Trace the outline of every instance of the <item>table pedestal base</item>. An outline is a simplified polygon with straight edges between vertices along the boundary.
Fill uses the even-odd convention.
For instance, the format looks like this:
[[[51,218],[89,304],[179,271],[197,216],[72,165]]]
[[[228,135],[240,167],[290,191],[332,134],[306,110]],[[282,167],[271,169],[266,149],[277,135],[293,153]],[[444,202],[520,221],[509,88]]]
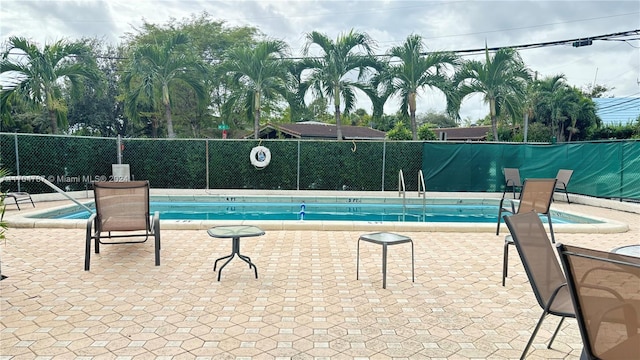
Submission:
[[[235,236],[232,240],[232,254],[217,259],[214,263],[213,271],[216,272],[217,263],[221,260],[228,259],[220,268],[218,271],[218,280],[220,282],[222,269],[237,255],[239,258],[248,264],[250,269],[253,268],[255,273],[255,278],[258,279],[257,268],[253,262],[252,264],[250,257],[240,254],[240,238]]]

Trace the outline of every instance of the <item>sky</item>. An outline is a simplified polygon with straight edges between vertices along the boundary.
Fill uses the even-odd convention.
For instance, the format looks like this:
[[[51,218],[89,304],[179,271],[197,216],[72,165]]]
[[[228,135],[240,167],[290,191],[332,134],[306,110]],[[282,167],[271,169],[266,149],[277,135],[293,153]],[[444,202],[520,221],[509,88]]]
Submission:
[[[179,21],[206,11],[214,20],[223,20],[230,26],[252,25],[269,37],[286,41],[291,47],[293,56],[300,56],[305,43],[304,35],[312,31],[318,31],[333,39],[350,30],[365,32],[376,41],[375,54],[383,54],[391,47],[401,45],[411,33],[421,35],[428,51],[453,51],[475,49],[535,44],[601,36],[639,30],[631,36],[595,40],[591,46],[573,47],[571,43],[518,50],[525,63],[539,78],[563,74],[570,85],[583,88],[597,84],[611,89],[606,96],[623,97],[640,97],[640,1],[571,1],[479,1],[323,0],[262,0],[258,1],[172,0],[77,0],[0,0],[0,39],[4,45],[10,36],[26,37],[40,46],[62,39],[79,39],[83,37],[96,37],[114,45],[122,42],[124,33],[134,33],[144,21],[160,25],[168,23],[172,18]],[[427,89],[419,94],[417,113],[442,112],[445,108],[445,100],[438,90]],[[462,102],[461,117],[472,122],[487,115],[488,109],[481,96],[475,95]],[[358,105],[371,113],[371,104],[364,95],[358,97]],[[389,101],[385,107],[385,113],[394,113],[398,108],[398,101]],[[463,58],[483,60],[483,56],[466,54]]]

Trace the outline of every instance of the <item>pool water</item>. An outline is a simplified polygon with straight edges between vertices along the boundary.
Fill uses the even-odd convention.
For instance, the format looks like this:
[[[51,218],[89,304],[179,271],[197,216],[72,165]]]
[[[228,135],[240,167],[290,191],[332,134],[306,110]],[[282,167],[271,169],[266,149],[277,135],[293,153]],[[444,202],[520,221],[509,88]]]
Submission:
[[[434,222],[497,223],[497,201],[481,199],[441,199],[424,201],[419,199],[406,200],[396,199],[336,198],[327,199],[309,198],[283,198],[255,199],[244,197],[225,197],[217,199],[182,201],[179,197],[170,201],[157,201],[152,198],[151,205],[151,212],[159,211],[161,220],[242,220],[343,221],[388,222]],[[37,215],[38,218],[62,219],[88,219],[91,214],[76,205],[63,210]],[[559,212],[552,212],[552,221],[556,224],[573,224],[600,223],[596,220]],[[542,216],[544,222],[547,216]]]

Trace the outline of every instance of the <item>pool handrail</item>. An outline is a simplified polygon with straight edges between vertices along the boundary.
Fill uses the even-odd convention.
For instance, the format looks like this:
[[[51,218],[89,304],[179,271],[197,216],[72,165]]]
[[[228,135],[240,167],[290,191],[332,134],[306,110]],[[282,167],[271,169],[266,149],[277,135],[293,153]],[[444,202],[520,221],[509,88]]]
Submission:
[[[406,188],[402,169],[400,169],[399,172],[398,189],[399,193],[398,196],[402,195],[403,199],[403,222],[405,218],[406,208]]]
[[[421,169],[418,172],[418,196],[422,195],[423,201],[423,213],[426,213],[426,187],[423,173]]]
[[[399,170],[398,181],[398,196],[401,196],[401,194],[404,198],[406,195],[406,190],[404,178],[402,169]]]
[[[5,176],[0,179],[0,183],[8,180],[9,181],[13,180],[16,181],[39,181],[47,185],[57,192],[83,208],[93,215],[94,210],[79,202],[64,191],[43,177],[42,176],[32,175],[24,176],[20,176]]]
[[[421,195],[425,196],[426,192],[426,187],[424,177],[422,170],[419,170],[418,173],[418,193],[419,197]]]

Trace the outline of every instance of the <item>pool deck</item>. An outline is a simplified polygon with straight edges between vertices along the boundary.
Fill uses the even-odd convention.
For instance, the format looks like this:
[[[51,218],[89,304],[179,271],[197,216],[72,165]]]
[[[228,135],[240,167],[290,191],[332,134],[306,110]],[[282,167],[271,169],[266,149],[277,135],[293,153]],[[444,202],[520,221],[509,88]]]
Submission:
[[[101,253],[92,255],[91,271],[83,272],[85,228],[11,227],[0,246],[1,272],[9,278],[0,281],[0,359],[422,359],[518,359],[541,313],[515,250],[510,253],[507,286],[501,287],[503,234],[487,231],[467,231],[463,228],[441,231],[393,230],[414,239],[416,263],[415,282],[411,282],[410,247],[405,244],[389,247],[387,289],[382,289],[381,247],[367,242],[360,245],[360,278],[356,280],[356,246],[361,230],[267,229],[265,236],[241,239],[241,252],[257,263],[258,280],[242,260],[234,259],[224,269],[220,283],[212,269],[215,259],[231,253],[231,240],[210,238],[204,230],[172,229],[162,224],[161,266],[153,266],[153,243],[101,247]],[[604,250],[640,242],[640,209],[637,204],[609,204],[615,209],[562,202],[560,196],[551,209],[575,212],[627,225],[626,230],[603,233],[598,229],[576,232],[566,228],[556,233],[557,242]],[[582,343],[576,321],[568,318],[550,350],[545,346],[559,319],[547,316],[527,359],[579,359]],[[6,219],[34,210],[24,206],[20,213],[9,205]],[[37,201],[36,210],[59,206],[60,202]],[[368,231],[390,231],[372,226]]]

